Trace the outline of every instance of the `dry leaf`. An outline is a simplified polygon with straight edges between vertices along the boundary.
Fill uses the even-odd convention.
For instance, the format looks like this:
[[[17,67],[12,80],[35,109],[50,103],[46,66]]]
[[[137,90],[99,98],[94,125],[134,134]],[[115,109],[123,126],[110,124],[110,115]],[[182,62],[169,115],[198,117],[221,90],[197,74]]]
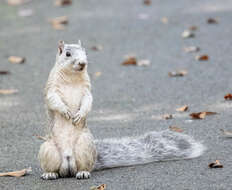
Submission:
[[[182,37],[185,38],[190,38],[195,37],[195,34],[189,30],[185,30],[182,34]]]
[[[8,59],[9,62],[15,64],[20,64],[24,63],[26,59],[24,57],[14,56],[10,56]]]
[[[5,176],[20,177],[25,175],[32,171],[31,167],[29,167],[29,168],[17,171],[10,172],[0,173],[0,177]]]
[[[214,115],[218,113],[216,112],[211,112],[205,111],[203,112],[192,113],[189,115],[193,118],[191,119],[203,119],[208,115]]]
[[[218,161],[220,160],[215,160],[217,161],[213,162],[208,165],[210,169],[211,168],[223,168],[223,165]]]
[[[198,27],[193,25],[194,26],[190,26],[189,29],[189,30],[194,31],[195,31],[199,28]]]
[[[106,184],[102,184],[98,186],[94,186],[89,189],[91,190],[105,190],[106,188]]]
[[[137,61],[135,57],[133,56],[127,56],[127,58],[123,61],[122,65],[136,65],[137,63]]]
[[[0,70],[0,75],[5,75],[10,74],[10,72],[5,70]]]
[[[218,22],[218,20],[214,18],[208,18],[207,23],[210,24],[217,24]]]
[[[49,20],[49,22],[50,22],[54,29],[59,30],[63,30],[65,28],[64,25],[68,24],[68,17],[66,16],[60,16],[62,17],[57,17]]]
[[[185,70],[181,70],[177,71],[170,72],[167,74],[171,77],[181,77],[186,75],[187,73],[187,71]]]
[[[169,126],[169,129],[176,132],[183,132],[183,129],[180,128],[175,126]]]
[[[40,140],[42,140],[47,141],[48,139],[49,138],[38,135],[34,134],[33,136],[34,136]]]
[[[151,5],[152,1],[151,3],[151,0],[145,0],[143,1],[145,5]]]
[[[161,20],[162,23],[167,24],[168,22],[168,18],[166,17],[162,17]]]
[[[196,52],[200,51],[200,48],[195,46],[188,46],[190,47],[185,47],[184,50],[186,53]]]
[[[229,93],[225,95],[224,98],[226,100],[232,100],[232,94]]]
[[[8,95],[17,93],[19,91],[15,89],[0,89],[0,94],[4,95]]]
[[[15,6],[23,4],[28,2],[31,0],[7,0],[8,5]]]
[[[22,17],[28,17],[32,15],[33,14],[33,10],[29,9],[21,9],[23,10],[19,10],[18,15]]]
[[[99,51],[103,50],[103,46],[99,45],[94,45],[96,46],[92,46],[91,49],[95,51]]]
[[[143,59],[145,60],[139,60],[137,63],[138,66],[149,66],[150,64],[150,60],[149,60]]]
[[[196,60],[201,61],[205,61],[209,60],[209,56],[205,54],[203,55],[197,55],[195,58]]]
[[[232,132],[223,130],[224,129],[220,129],[221,132],[222,130],[223,135],[226,137],[231,138],[232,136]]]
[[[72,0],[56,0],[55,2],[55,6],[62,6],[71,5],[72,4]]]
[[[170,119],[172,119],[174,117],[170,114],[167,114],[163,115],[163,118],[167,120]]]
[[[97,72],[93,75],[96,77],[102,76],[101,75],[102,73],[101,72]]]
[[[188,110],[188,106],[186,105],[184,106],[183,106],[179,108],[176,109],[176,111],[183,112]]]

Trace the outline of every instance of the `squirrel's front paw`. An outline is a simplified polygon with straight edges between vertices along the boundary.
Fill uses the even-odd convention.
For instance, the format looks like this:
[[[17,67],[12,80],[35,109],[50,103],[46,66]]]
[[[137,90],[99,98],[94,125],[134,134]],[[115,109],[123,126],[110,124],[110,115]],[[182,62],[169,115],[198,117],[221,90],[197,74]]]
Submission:
[[[78,124],[82,119],[84,116],[80,111],[78,112],[77,112],[75,116],[72,118],[72,122],[74,126],[75,125]]]
[[[71,112],[67,109],[66,109],[61,112],[64,117],[68,120],[71,118],[72,118],[72,116]]]

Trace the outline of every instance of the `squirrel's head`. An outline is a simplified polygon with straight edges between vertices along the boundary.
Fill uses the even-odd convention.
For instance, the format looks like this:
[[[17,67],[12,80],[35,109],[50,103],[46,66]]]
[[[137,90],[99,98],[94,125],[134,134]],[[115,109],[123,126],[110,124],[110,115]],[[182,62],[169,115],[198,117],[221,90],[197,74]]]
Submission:
[[[78,44],[65,44],[64,41],[60,41],[59,43],[58,50],[56,58],[56,62],[60,65],[62,65],[63,68],[74,72],[82,72],[87,69],[87,64],[88,64],[86,52],[84,48],[82,47],[81,42],[79,39]]]

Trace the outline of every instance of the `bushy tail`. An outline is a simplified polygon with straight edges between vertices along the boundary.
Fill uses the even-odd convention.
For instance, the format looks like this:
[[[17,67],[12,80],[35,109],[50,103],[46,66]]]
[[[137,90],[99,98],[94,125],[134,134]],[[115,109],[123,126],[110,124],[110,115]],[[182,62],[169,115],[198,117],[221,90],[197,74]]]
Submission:
[[[136,165],[140,164],[144,164],[156,161],[162,161],[184,159],[189,159],[194,158],[200,156],[204,152],[205,148],[201,143],[197,142],[189,136],[179,133],[174,132],[167,130],[168,131],[155,132],[151,132],[139,137],[135,138],[110,139],[98,140],[97,139],[96,143],[98,154],[97,161],[95,167],[96,170],[107,168],[111,168],[115,167]]]

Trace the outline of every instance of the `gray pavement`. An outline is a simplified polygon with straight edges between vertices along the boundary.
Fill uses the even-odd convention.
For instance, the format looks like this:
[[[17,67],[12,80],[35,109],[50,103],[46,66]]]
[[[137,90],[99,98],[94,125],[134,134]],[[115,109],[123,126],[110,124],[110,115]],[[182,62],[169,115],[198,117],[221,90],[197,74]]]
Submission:
[[[40,190],[54,189],[59,190],[79,189],[88,190],[91,186],[105,183],[110,190],[154,189],[171,190],[232,190],[231,175],[232,161],[231,157],[232,147],[232,139],[226,139],[221,136],[219,129],[232,130],[231,119],[232,103],[224,101],[223,97],[226,93],[231,92],[232,80],[231,74],[232,48],[231,34],[232,2],[228,0],[181,0],[177,1],[169,0],[153,0],[151,6],[144,6],[141,0],[79,0],[74,2],[72,6],[63,8],[53,7],[53,1],[34,1],[18,7],[11,7],[0,1],[0,69],[10,70],[11,74],[6,76],[0,76],[0,88],[14,88],[19,90],[19,94],[4,96],[0,96],[0,171],[16,170],[31,166],[33,171],[31,175],[20,178],[0,177],[0,189],[19,190],[35,189]],[[208,148],[202,157],[191,160],[165,162],[93,172],[91,180],[78,181],[74,178],[51,181],[44,181],[40,179],[41,170],[37,159],[37,155],[41,141],[35,138],[33,134],[43,135],[46,124],[46,117],[43,100],[43,90],[48,74],[54,63],[57,43],[61,39],[72,43],[81,38],[88,51],[89,57],[89,73],[93,76],[95,72],[102,72],[101,77],[92,77],[92,89],[94,100],[93,109],[88,119],[88,124],[96,138],[135,136],[153,130],[159,131],[167,129],[171,125],[176,125],[182,128],[184,132],[203,142]],[[148,67],[125,67],[120,65],[125,54],[135,53],[138,58],[147,58],[153,63]],[[47,21],[51,17],[67,15],[70,21],[66,29],[62,31],[57,31],[52,28]],[[209,62],[198,62],[194,58],[197,53],[187,54],[181,49],[190,45],[195,45],[201,48],[201,53],[210,55]],[[189,121],[189,113],[204,110],[215,111],[221,113],[199,121]],[[183,30],[193,25],[199,26],[195,38],[184,39],[180,36]],[[22,65],[14,65],[9,63],[6,58],[11,55],[26,56],[27,62]],[[168,72],[177,69],[188,69],[188,74],[181,78],[168,78]],[[35,12],[33,16],[26,18],[17,17],[17,11],[22,8],[31,8]],[[209,169],[207,164],[218,159],[225,165],[223,169]],[[182,114],[175,112],[176,108],[185,104],[189,105],[190,111]],[[209,17],[218,18],[220,24],[210,25],[205,22]],[[103,45],[103,51],[96,52],[89,50],[91,46],[97,44]],[[173,120],[162,120],[161,116],[167,113],[175,115]],[[148,14],[149,18],[145,20],[138,19],[139,14]],[[159,20],[163,17],[167,17],[170,23],[164,24]]]

